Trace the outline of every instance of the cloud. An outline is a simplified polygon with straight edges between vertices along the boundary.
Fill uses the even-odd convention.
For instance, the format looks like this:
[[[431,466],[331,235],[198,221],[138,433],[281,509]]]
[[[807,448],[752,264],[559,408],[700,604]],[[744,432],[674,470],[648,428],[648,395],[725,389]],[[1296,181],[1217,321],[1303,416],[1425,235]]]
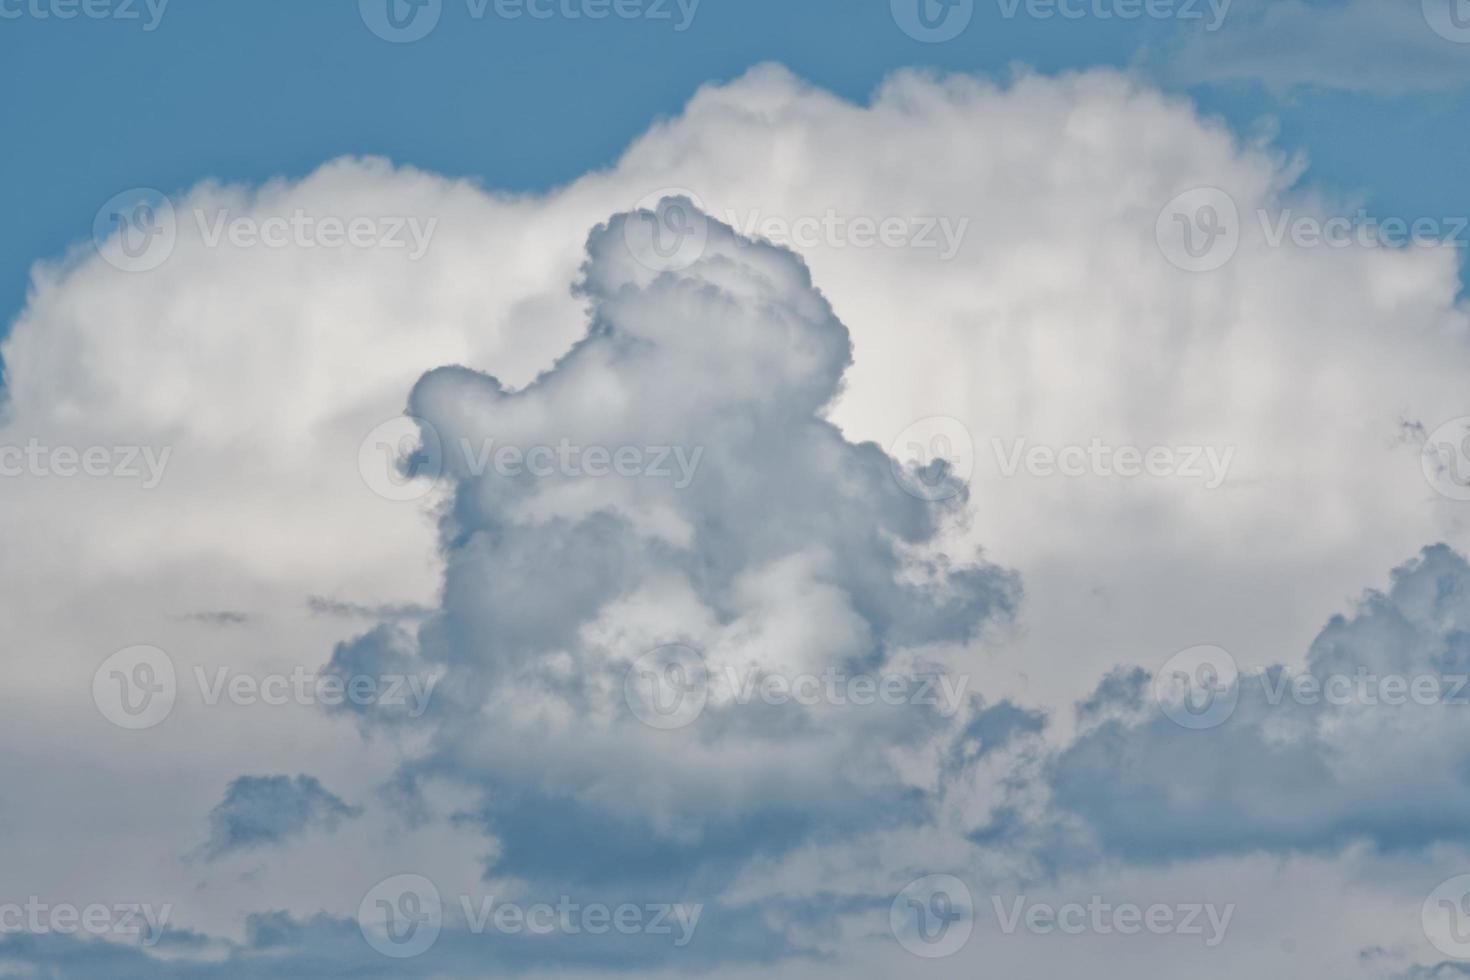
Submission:
[[[549,370],[519,392],[462,366],[437,369],[416,383],[407,409],[441,457],[455,496],[440,525],[447,569],[443,608],[417,631],[418,658],[446,672],[429,754],[405,766],[405,779],[420,773],[461,779],[483,790],[482,821],[500,845],[492,872],[610,887],[645,880],[677,888],[707,865],[725,875],[755,854],[779,852],[814,834],[845,834],[924,817],[923,790],[895,759],[895,752],[920,749],[953,723],[928,704],[844,705],[819,692],[812,703],[742,702],[742,685],[828,675],[905,678],[916,670],[916,647],[966,643],[1013,607],[1019,591],[1011,574],[937,549],[943,523],[959,518],[964,496],[936,504],[906,490],[880,446],[851,443],[824,417],[851,359],[850,337],[794,253],[747,239],[701,216],[701,252],[687,267],[657,273],[636,241],[639,226],[659,216],[639,211],[616,217],[592,232],[580,292],[588,304],[589,333]],[[692,649],[708,675],[708,708],[677,734],[652,730],[629,707],[627,689],[645,655],[675,642]],[[478,471],[475,454],[510,449],[529,458],[546,447],[544,475]],[[602,451],[606,472],[595,476],[551,466],[550,449],[568,443],[588,458]],[[374,633],[337,651],[333,665],[356,664],[382,637]],[[678,459],[681,452],[699,466],[686,485],[654,459]]]
[[[1305,86],[1394,95],[1426,91],[1460,91],[1470,84],[1470,61],[1463,42],[1470,41],[1470,33],[1447,19],[1455,0],[1273,0],[1246,11],[1242,3],[1224,29],[1214,33],[1192,33],[1173,56],[1169,74],[1186,83],[1257,82],[1277,91]],[[1434,23],[1449,34],[1438,33]]]
[[[1239,677],[1238,704],[1228,718],[1199,731],[1181,725],[1142,687],[1099,693],[1096,703],[1110,703],[1119,713],[1088,731],[1057,758],[1051,780],[1057,804],[1088,825],[1102,848],[1133,861],[1152,862],[1245,852],[1335,851],[1360,840],[1386,851],[1423,850],[1444,843],[1465,843],[1470,820],[1470,757],[1464,749],[1470,702],[1470,564],[1449,548],[1437,545],[1394,572],[1388,592],[1369,592],[1351,617],[1335,616],[1313,643],[1302,675],[1280,665]]]
[[[308,597],[308,606],[314,614],[346,618],[385,619],[412,619],[421,618],[430,611],[424,607],[410,604],[365,604],[333,599],[316,595]]]
[[[227,610],[207,611],[186,614],[183,618],[187,620],[212,625],[220,628],[243,625],[251,621],[251,614]]]
[[[362,816],[362,808],[349,805],[327,790],[314,777],[298,775],[293,778],[286,776],[241,776],[229,785],[225,797],[209,814],[210,836],[204,848],[205,855],[212,860],[234,853],[282,843],[314,829],[332,831],[344,820]]]
[[[1238,653],[1244,669],[1299,664],[1328,611],[1431,541],[1470,547],[1465,509],[1426,483],[1418,438],[1464,413],[1467,319],[1452,249],[1314,249],[1270,242],[1257,216],[1320,211],[1300,167],[1134,78],[1110,72],[988,80],[902,72],[858,105],[767,67],[700,92],[611,166],[546,195],[512,196],[379,160],[334,160],[302,180],[175,191],[179,232],[170,258],[151,273],[123,273],[87,250],[38,267],[28,307],[3,345],[9,392],[3,443],[173,449],[160,485],[32,477],[0,480],[0,605],[13,638],[7,781],[5,865],[14,892],[175,902],[178,925],[212,944],[174,960],[55,938],[8,940],[12,961],[83,975],[317,975],[347,963],[381,975],[413,975],[367,949],[353,917],[377,881],[413,869],[450,894],[706,900],[713,929],[687,957],[635,943],[611,967],[810,977],[918,971],[889,935],[883,906],[920,873],[962,874],[981,895],[1043,881],[1085,894],[1126,889],[1242,902],[1230,943],[1205,964],[1164,944],[1123,950],[1139,972],[1350,977],[1362,946],[1421,951],[1418,907],[1438,868],[1392,835],[1403,809],[1331,754],[1345,744],[1377,763],[1420,742],[1347,711],[1286,711],[1304,730],[1259,777],[1200,763],[1244,792],[1245,830],[1188,824],[1189,798],[1145,815],[1077,769],[1081,758],[1145,791],[1193,786],[1112,768],[1102,732],[1151,757],[1190,760],[1213,737],[1257,753],[1250,702],[1221,731],[1151,738],[1146,678],[1176,650],[1211,641]],[[180,859],[235,774],[305,771],[365,810],[330,834],[293,834],[250,853],[251,874]],[[206,704],[190,684],[221,665],[246,673],[443,673],[426,713]],[[933,664],[968,682],[953,718],[930,707],[739,703],[723,669],[897,671]],[[211,245],[193,217],[226,210],[262,221],[295,213],[439,217],[425,254]],[[1183,477],[1004,473],[994,446],[1085,447],[1095,438],[1115,446],[1236,448],[1227,480],[1214,490]],[[93,672],[111,652],[139,642],[167,650],[183,686],[171,717],[124,743],[91,703]],[[670,642],[698,650],[720,680],[698,720],[670,733],[633,718],[624,684],[637,657]],[[1201,185],[1222,189],[1241,214],[1239,249],[1213,274],[1176,268],[1156,237],[1165,204]],[[446,476],[416,503],[382,498],[362,466],[365,438],[408,408],[438,436]],[[1115,963],[1118,947],[989,934],[940,968],[1048,976]],[[639,263],[636,202],[683,187],[712,215],[704,252],[683,269]],[[568,444],[637,449],[635,477],[583,478],[494,463],[494,448]],[[887,456],[930,462],[935,415],[958,441],[968,490],[935,503],[906,494]],[[1459,804],[1448,755],[1399,766],[1413,833]],[[1411,635],[1449,644],[1406,592],[1344,622],[1365,644],[1399,617]],[[595,947],[551,943],[516,961],[525,970],[566,959],[596,975]],[[101,802],[130,817],[107,827],[108,862],[76,846]],[[446,928],[452,975],[475,976],[484,947]],[[356,605],[302,604],[302,595],[391,598],[366,634]],[[1297,762],[1326,797],[1281,808],[1265,791],[1296,792]],[[178,609],[271,611],[225,631]],[[966,229],[952,253],[922,243],[941,218]],[[1306,956],[1282,948],[1281,934],[1323,937]],[[1124,822],[1170,834],[1154,852]],[[1319,829],[1342,849],[1297,854]],[[1383,845],[1374,860],[1354,858],[1355,835]],[[1260,846],[1287,854],[1270,862],[1239,855]],[[662,447],[672,480],[648,474]]]

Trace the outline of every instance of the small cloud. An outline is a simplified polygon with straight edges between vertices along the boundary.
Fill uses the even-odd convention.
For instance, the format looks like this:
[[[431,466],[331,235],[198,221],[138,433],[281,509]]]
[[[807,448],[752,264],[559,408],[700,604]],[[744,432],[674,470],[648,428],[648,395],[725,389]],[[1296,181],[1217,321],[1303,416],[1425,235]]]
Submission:
[[[336,600],[321,596],[313,595],[308,598],[308,606],[314,614],[343,618],[356,618],[378,620],[412,620],[426,618],[432,610],[413,604],[365,604]]]
[[[298,775],[293,778],[286,776],[243,776],[231,782],[223,800],[210,813],[211,835],[203,850],[206,858],[212,860],[229,853],[282,843],[311,829],[334,830],[342,820],[361,816],[362,808],[349,805],[328,790],[314,777]]]
[[[219,611],[203,611],[186,614],[180,617],[183,621],[199,623],[219,627],[229,627],[245,625],[252,621],[255,617],[248,613],[226,610]]]

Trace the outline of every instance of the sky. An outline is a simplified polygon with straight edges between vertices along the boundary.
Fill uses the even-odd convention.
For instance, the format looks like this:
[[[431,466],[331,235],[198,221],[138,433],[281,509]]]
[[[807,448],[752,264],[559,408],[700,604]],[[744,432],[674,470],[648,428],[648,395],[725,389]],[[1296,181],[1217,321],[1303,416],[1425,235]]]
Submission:
[[[1265,128],[1285,152],[1305,154],[1318,185],[1388,216],[1450,215],[1459,207],[1458,180],[1470,158],[1470,115],[1462,92],[1470,74],[1460,48],[1425,29],[1414,3],[1232,3],[1217,35],[1256,38],[1266,7],[1297,8],[1308,27],[1347,18],[1344,7],[1400,7],[1412,39],[1388,46],[1369,25],[1348,25],[1349,48],[1324,29],[1313,43],[1295,45],[1279,32],[1257,59],[1216,84],[1199,84],[1209,52],[1176,52],[1192,25],[1168,20],[1028,17],[1023,6],[1010,18],[1000,0],[980,0],[964,33],[947,43],[922,43],[901,32],[885,2],[831,0],[702,0],[687,23],[670,0],[669,19],[566,20],[475,18],[466,0],[451,1],[432,33],[414,44],[389,44],[370,32],[352,2],[193,4],[172,0],[157,19],[143,3],[99,19],[36,18],[20,0],[10,0],[0,47],[9,80],[27,94],[0,108],[0,124],[11,136],[0,174],[9,222],[0,257],[0,304],[9,323],[22,307],[30,264],[84,238],[96,208],[117,191],[142,186],[176,191],[205,178],[253,182],[304,175],[322,161],[345,155],[377,155],[501,189],[543,191],[610,164],[651,121],[676,113],[699,86],[771,60],[848,99],[865,100],[889,72],[909,65],[1003,77],[1017,63],[1045,71],[1138,66],[1246,134]],[[1315,61],[1365,79],[1363,88],[1291,86],[1292,71],[1307,73]],[[1408,91],[1371,75],[1415,77]],[[1201,24],[1214,17],[1200,0]]]
[[[8,677],[0,701],[0,978],[840,977],[1283,976],[1401,980],[1470,976],[1470,307],[1467,297],[1470,5],[1460,0],[392,0],[194,4],[179,0],[0,0],[2,193],[12,219],[1,241],[0,604]]]

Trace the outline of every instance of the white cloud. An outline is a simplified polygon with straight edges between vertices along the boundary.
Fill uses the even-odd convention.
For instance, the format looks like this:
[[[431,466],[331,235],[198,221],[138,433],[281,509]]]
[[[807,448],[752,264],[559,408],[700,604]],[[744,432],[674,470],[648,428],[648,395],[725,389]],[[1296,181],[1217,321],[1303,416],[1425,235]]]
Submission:
[[[428,502],[398,504],[373,495],[358,472],[358,446],[372,427],[398,414],[425,372],[458,363],[522,387],[585,332],[584,299],[572,294],[590,228],[663,188],[689,188],[715,217],[848,218],[844,235],[801,248],[815,284],[852,336],[854,361],[831,415],[849,440],[889,444],[919,418],[957,417],[977,448],[965,527],[948,527],[945,550],[963,563],[977,546],[1025,580],[1020,619],[1013,633],[933,651],[975,675],[972,688],[1054,711],[1053,739],[1066,737],[1066,706],[1116,663],[1161,664],[1173,651],[1207,641],[1227,646],[1247,665],[1299,661],[1323,620],[1429,541],[1470,546],[1464,509],[1425,483],[1413,434],[1464,414],[1467,321],[1450,252],[1273,247],[1250,217],[1259,209],[1311,208],[1295,167],[1137,81],[1110,73],[1018,78],[1003,87],[968,78],[894,77],[867,106],[851,105],[770,68],[696,94],[683,115],[648,132],[614,167],[544,196],[512,197],[378,161],[336,160],[304,180],[251,189],[205,185],[173,196],[181,219],[173,254],[154,272],[125,274],[87,252],[38,270],[32,299],[3,348],[10,400],[0,444],[172,447],[167,473],[152,491],[114,479],[5,478],[0,484],[14,711],[0,726],[18,750],[2,766],[10,784],[35,788],[6,810],[15,887],[99,900],[144,885],[179,903],[178,924],[239,937],[245,912],[277,907],[352,916],[366,869],[328,895],[334,862],[451,870],[498,849],[496,839],[423,831],[402,859],[374,789],[422,745],[360,741],[347,721],[304,709],[211,709],[187,698],[158,730],[129,734],[107,726],[90,703],[92,671],[112,651],[140,642],[163,646],[183,669],[226,662],[254,672],[325,663],[354,624],[312,615],[307,599],[435,605],[441,569]],[[234,776],[305,772],[369,811],[313,850],[319,865],[266,855],[247,881],[208,879],[181,862]],[[422,259],[398,251],[209,247],[188,215],[224,207],[245,215],[414,215],[439,221]],[[1001,476],[990,440],[1085,446],[1094,436],[1115,445],[1235,447],[1229,478],[1215,491],[1189,479]],[[765,393],[817,408],[826,394],[801,390],[820,354],[803,345],[796,321],[787,355],[759,362],[667,334],[694,370],[666,381],[673,401]],[[1238,252],[1218,272],[1189,274],[1170,264],[1154,239],[1159,211],[1181,191],[1223,188],[1244,215]],[[790,636],[793,650],[860,642],[850,612],[797,567],[783,567],[807,591],[798,603],[755,576],[741,594],[753,637]],[[596,630],[712,629],[683,571],[649,581],[622,616],[604,610]],[[851,219],[922,221],[969,221],[958,251],[856,244]],[[53,809],[95,810],[100,792],[120,801],[107,840],[113,871],[75,853],[76,826],[51,817]],[[610,368],[564,405],[593,428],[633,399]],[[1353,964],[1358,946],[1404,944],[1403,928],[1362,923],[1325,964]],[[1002,799],[999,788],[977,786],[948,822],[950,846]],[[572,485],[519,518],[581,513],[607,499]],[[666,777],[661,801],[599,789],[603,803],[680,812],[679,778]],[[703,318],[707,308],[655,292],[601,298],[631,317],[648,297]],[[639,517],[644,534],[678,542],[689,529],[659,507]],[[653,274],[610,251],[594,272],[645,285]],[[801,293],[787,262],[759,265],[774,294]],[[758,755],[710,760],[776,783]],[[700,804],[743,799],[732,783],[710,778]],[[223,608],[253,616],[227,629],[191,615]],[[1274,936],[1274,922],[1241,913],[1239,936]],[[1413,923],[1418,899],[1398,893],[1383,902]],[[434,409],[441,420],[455,399],[490,398],[475,381]],[[764,497],[747,505],[779,528],[780,506]],[[836,625],[813,631],[801,611],[821,606]],[[919,755],[902,766],[918,782],[935,761]],[[850,868],[861,856],[839,845],[833,861]]]

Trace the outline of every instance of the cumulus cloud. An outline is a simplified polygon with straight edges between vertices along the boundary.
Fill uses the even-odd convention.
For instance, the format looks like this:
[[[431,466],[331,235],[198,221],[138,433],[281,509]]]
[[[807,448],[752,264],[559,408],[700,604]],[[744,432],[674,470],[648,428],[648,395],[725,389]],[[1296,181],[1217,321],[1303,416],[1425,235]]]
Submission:
[[[1231,940],[1202,966],[1193,947],[1123,949],[1140,974],[1353,976],[1366,945],[1427,965],[1418,906],[1442,869],[1408,845],[1413,834],[1443,841],[1433,860],[1455,863],[1460,785],[1453,750],[1395,725],[1454,735],[1450,713],[1240,708],[1218,731],[1164,733],[1148,715],[1148,678],[1176,649],[1219,642],[1253,671],[1402,655],[1423,666],[1455,649],[1460,578],[1467,512],[1425,483],[1419,441],[1462,414],[1468,326],[1452,249],[1315,249],[1271,242],[1257,214],[1321,213],[1298,164],[1115,72],[991,81],[902,73],[858,106],[769,68],[697,93],[683,113],[638,139],[616,166],[545,195],[514,197],[381,161],[336,160],[304,179],[251,188],[206,184],[172,195],[182,220],[167,262],[131,275],[84,251],[38,268],[28,306],[7,340],[6,444],[173,448],[160,484],[31,476],[0,482],[4,611],[14,645],[6,775],[6,870],[16,892],[175,902],[179,958],[54,936],[8,938],[0,956],[62,976],[310,976],[345,966],[395,976],[353,921],[365,893],[408,868],[434,880],[444,895],[704,901],[710,906],[692,953],[650,943],[518,945],[498,961],[453,921],[427,964],[464,977],[557,963],[651,971],[696,964],[728,976],[890,975],[919,968],[888,933],[886,905],[913,876],[963,874],[979,896],[1042,881],[1067,893],[1164,893],[1242,903]],[[249,876],[183,858],[235,773],[305,772],[364,810],[329,834],[296,834],[267,819]],[[443,676],[421,716],[373,705],[256,707],[203,701],[193,677],[223,666],[244,672]],[[211,244],[193,216],[400,215],[441,219],[424,255]],[[766,704],[724,678],[933,668],[968,681],[953,717],[925,705]],[[1095,438],[1115,446],[1235,449],[1226,480],[1006,471],[1011,446],[1086,447]],[[108,653],[139,642],[166,650],[182,683],[174,713],[155,730],[119,733],[91,704],[91,677]],[[707,705],[686,728],[664,732],[634,717],[624,684],[638,658],[669,643],[697,652],[712,671]],[[1238,250],[1214,273],[1180,270],[1157,239],[1161,209],[1201,185],[1224,191],[1241,216]],[[382,498],[360,467],[364,438],[406,408],[437,441],[443,479],[416,503]],[[1119,947],[989,934],[937,968],[1040,976],[1093,968]],[[690,263],[639,262],[639,200],[692,192],[710,216],[704,248]],[[633,449],[633,476],[540,475],[495,450],[571,446]],[[1442,540],[1379,598],[1321,635],[1321,618],[1406,556]],[[1118,767],[1109,744],[1161,765],[1183,762],[1239,791]],[[78,851],[100,799],[132,818],[110,828],[108,862]],[[959,466],[948,472],[915,422],[949,416]],[[937,502],[906,493],[889,448],[945,492]],[[292,782],[284,812],[335,812],[330,801]],[[225,630],[182,610],[266,610]],[[1104,778],[1163,801],[1148,814]],[[251,825],[258,788],[225,814]],[[921,244],[945,217],[953,250]],[[1280,803],[1305,777],[1321,799]],[[1393,774],[1396,796],[1370,784],[1371,765]],[[1378,843],[1379,858],[1353,858],[1355,839]],[[1287,949],[1284,932],[1330,938]],[[663,447],[672,479],[647,472]],[[1205,743],[1247,754],[1200,759]]]
[[[1093,727],[1058,757],[1052,779],[1057,802],[1091,828],[1103,849],[1145,862],[1254,851],[1335,851],[1360,840],[1384,850],[1423,850],[1445,842],[1464,842],[1470,820],[1470,760],[1465,753],[1465,727],[1470,718],[1470,567],[1461,555],[1439,545],[1395,571],[1388,592],[1369,592],[1352,616],[1335,616],[1312,645],[1303,672],[1279,665],[1219,682],[1218,697],[1232,699],[1233,713],[1222,719],[1176,721],[1178,708],[1143,684],[1100,692],[1097,701],[1116,708],[1116,715]],[[1199,687],[1187,694],[1202,706],[1209,695]]]
[[[440,527],[447,567],[443,609],[417,631],[417,657],[444,671],[431,752],[403,772],[465,779],[484,791],[483,821],[501,845],[492,870],[534,879],[610,884],[640,878],[678,888],[705,864],[729,870],[756,853],[778,852],[814,834],[847,833],[922,817],[927,776],[906,771],[900,755],[930,745],[951,721],[913,685],[913,698],[859,708],[813,687],[811,701],[749,699],[748,687],[859,675],[901,683],[925,670],[919,647],[966,643],[1013,607],[1018,589],[1011,574],[936,548],[942,525],[961,516],[964,496],[934,503],[906,489],[882,447],[849,442],[824,415],[852,358],[850,337],[795,255],[705,219],[698,259],[677,271],[656,272],[637,246],[635,223],[659,220],[646,211],[618,216],[592,233],[580,293],[588,303],[589,334],[535,382],[518,392],[465,367],[440,368],[417,382],[408,405],[456,489]],[[677,642],[689,650],[708,707],[676,735],[649,727],[628,703],[646,654]],[[544,448],[544,469],[513,475],[476,465],[476,454],[510,451],[531,461]],[[551,448],[562,444],[607,457],[592,474],[554,464]],[[338,651],[333,664],[356,670],[385,639],[378,632]],[[686,486],[667,463],[681,452],[699,465]]]

